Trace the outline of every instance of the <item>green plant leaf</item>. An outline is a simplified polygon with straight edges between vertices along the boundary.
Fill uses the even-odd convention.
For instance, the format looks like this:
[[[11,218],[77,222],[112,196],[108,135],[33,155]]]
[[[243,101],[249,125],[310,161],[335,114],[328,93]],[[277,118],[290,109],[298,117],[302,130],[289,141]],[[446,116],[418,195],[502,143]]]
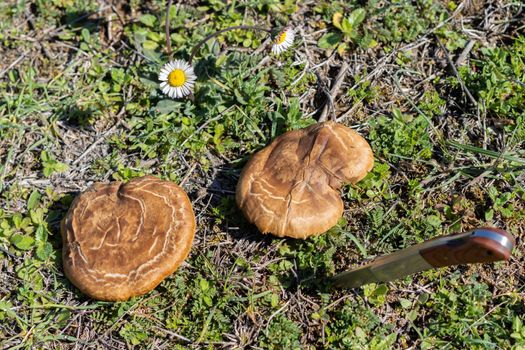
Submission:
[[[147,78],[143,77],[138,78],[143,85],[151,89],[155,89],[159,87],[159,83],[157,81],[151,80]]]
[[[23,219],[21,214],[19,213],[17,213],[12,216],[13,225],[14,223],[15,227],[15,228],[20,229],[22,225],[22,221]]]
[[[199,284],[202,291],[205,291],[209,289],[209,283],[208,281],[204,279],[200,279]]]
[[[15,247],[21,250],[27,250],[31,249],[34,243],[34,239],[31,237],[26,235],[16,234],[10,238],[10,242],[15,245]]]
[[[318,46],[323,49],[327,49],[334,48],[340,41],[341,43],[342,35],[338,33],[327,33],[320,38],[318,42]]]
[[[40,157],[42,162],[46,163],[47,162],[50,160],[50,156],[48,152],[44,150],[41,153]]]
[[[412,306],[412,302],[409,300],[405,298],[400,298],[399,301],[402,308],[407,309],[411,307]]]
[[[182,107],[182,103],[174,100],[168,99],[163,99],[158,102],[155,108],[157,112],[165,114],[176,111],[180,110]]]
[[[57,162],[54,166],[54,172],[63,172],[68,170],[69,168],[69,166],[67,164],[59,162]]]
[[[121,84],[124,83],[125,78],[125,74],[124,70],[120,68],[116,68],[111,70],[111,74],[112,80],[116,82]]]
[[[53,249],[52,245],[48,242],[46,242],[42,244],[39,244],[36,250],[36,255],[38,258],[39,259],[43,261],[47,260],[51,254],[53,250]]]
[[[341,29],[344,34],[351,36],[353,33],[354,27],[350,20],[344,17],[341,23]]]
[[[31,194],[28,199],[27,205],[27,209],[30,210],[34,209],[38,203],[41,197],[40,193],[36,190],[34,190]]]
[[[0,300],[0,320],[4,320],[6,318],[16,318],[16,313],[13,309],[13,305],[12,304],[9,300]]]
[[[381,284],[374,290],[373,294],[379,296],[386,295],[388,291],[388,286],[387,288],[386,284]]]
[[[155,42],[150,40],[146,40],[143,44],[144,49],[147,50],[155,50],[158,46],[159,45]]]
[[[366,13],[365,9],[361,8],[355,10],[349,15],[348,20],[348,24],[355,28],[360,24],[362,23],[365,18],[366,14]],[[343,28],[344,26],[344,20],[343,22]]]
[[[89,43],[90,41],[90,33],[88,29],[87,28],[83,28],[81,31],[82,40],[86,43]]]
[[[245,100],[245,99],[243,95],[239,90],[235,89],[233,90],[234,94],[237,100],[240,104],[245,105],[249,103]]]
[[[150,14],[145,14],[140,17],[139,21],[145,25],[149,27],[153,27],[154,26],[156,21],[156,17]]]
[[[48,235],[46,228],[45,229],[44,225],[38,225],[37,230],[36,228],[35,236],[36,240],[42,242],[47,241]]]

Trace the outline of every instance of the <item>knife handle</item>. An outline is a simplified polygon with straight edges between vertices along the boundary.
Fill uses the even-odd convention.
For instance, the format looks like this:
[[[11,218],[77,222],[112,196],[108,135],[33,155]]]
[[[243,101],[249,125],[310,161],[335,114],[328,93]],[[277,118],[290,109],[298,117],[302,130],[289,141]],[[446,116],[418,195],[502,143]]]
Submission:
[[[503,260],[508,260],[511,254],[515,241],[514,237],[507,232],[501,229],[490,227],[483,227],[472,231],[467,234],[453,234],[444,238],[443,243],[420,250],[420,254],[428,263],[434,267],[440,267],[463,264],[480,263],[485,263]]]

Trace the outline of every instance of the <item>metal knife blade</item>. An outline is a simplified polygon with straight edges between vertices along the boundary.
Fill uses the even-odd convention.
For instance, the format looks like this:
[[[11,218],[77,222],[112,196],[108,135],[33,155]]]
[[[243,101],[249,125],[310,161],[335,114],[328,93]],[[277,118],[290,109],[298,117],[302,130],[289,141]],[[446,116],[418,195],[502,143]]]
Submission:
[[[368,283],[390,281],[432,268],[462,264],[491,262],[501,260],[506,260],[510,257],[515,241],[514,237],[505,231],[497,228],[485,227],[466,232],[440,237],[377,258],[364,266],[346,271],[331,278],[336,287],[355,288]]]

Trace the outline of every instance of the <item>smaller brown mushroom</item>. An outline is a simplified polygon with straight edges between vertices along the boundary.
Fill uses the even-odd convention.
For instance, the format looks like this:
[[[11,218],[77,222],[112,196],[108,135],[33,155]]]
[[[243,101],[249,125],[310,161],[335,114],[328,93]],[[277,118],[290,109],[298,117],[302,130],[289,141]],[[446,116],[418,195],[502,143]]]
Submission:
[[[348,183],[356,184],[373,168],[373,153],[365,139],[349,128],[337,123],[330,121],[313,125],[304,129],[290,131],[278,137],[269,145],[254,155],[243,169],[236,189],[236,200],[248,221],[255,224],[261,232],[273,234],[280,237],[304,238],[324,232],[336,224],[343,212],[343,203],[340,197],[339,190],[342,185]]]
[[[134,179],[127,183],[113,182],[108,184],[98,183],[75,199],[62,223],[61,229],[63,244],[63,262],[65,274],[82,292],[95,299],[111,301],[126,300],[134,296],[141,295],[153,289],[167,276],[174,272],[189,253],[195,233],[195,219],[189,198],[180,186],[168,181],[164,181],[152,176],[147,176]]]

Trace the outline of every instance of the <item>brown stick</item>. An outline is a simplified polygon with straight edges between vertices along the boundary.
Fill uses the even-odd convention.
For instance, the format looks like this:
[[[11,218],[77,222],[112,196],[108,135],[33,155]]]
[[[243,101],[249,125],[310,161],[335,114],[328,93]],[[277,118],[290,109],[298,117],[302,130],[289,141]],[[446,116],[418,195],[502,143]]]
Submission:
[[[172,0],[168,0],[167,2],[166,9],[165,31],[166,38],[166,42],[168,58],[171,59],[172,53],[171,43],[170,34],[170,10],[172,2]]]
[[[326,121],[329,110],[332,109],[333,113],[333,102],[344,80],[347,71],[349,67],[349,65],[345,60],[341,66],[337,76],[334,82],[331,87],[330,94],[326,103],[318,120],[320,122]],[[335,120],[335,112],[334,116],[330,119]]]
[[[460,55],[457,59],[455,63],[456,66],[461,66],[464,62],[468,56],[470,52],[474,46],[476,42],[476,40],[472,39],[467,44]]]
[[[448,64],[451,68],[459,83],[461,88],[465,94],[474,106],[478,107],[478,103],[466,86],[457,69],[453,61],[452,60],[448,51],[437,35],[435,35],[435,37],[442,51],[444,52],[446,60]]]

